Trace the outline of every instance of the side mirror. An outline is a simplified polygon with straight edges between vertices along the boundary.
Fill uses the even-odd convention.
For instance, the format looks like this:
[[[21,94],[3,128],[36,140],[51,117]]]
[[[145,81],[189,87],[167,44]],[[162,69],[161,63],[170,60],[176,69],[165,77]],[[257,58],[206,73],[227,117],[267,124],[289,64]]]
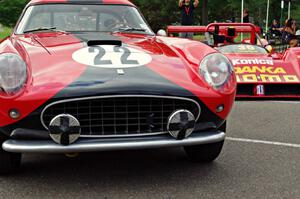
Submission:
[[[160,29],[157,33],[158,36],[161,36],[166,37],[167,35],[166,31],[162,29]]]

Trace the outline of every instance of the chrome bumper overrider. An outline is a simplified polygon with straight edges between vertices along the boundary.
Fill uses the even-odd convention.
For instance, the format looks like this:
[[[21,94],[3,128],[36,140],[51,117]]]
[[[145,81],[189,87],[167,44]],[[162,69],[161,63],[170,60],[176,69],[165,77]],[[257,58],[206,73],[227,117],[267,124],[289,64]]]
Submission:
[[[220,131],[216,132],[208,132],[194,133],[189,137],[185,139],[181,140],[177,140],[169,135],[165,135],[145,137],[140,137],[104,139],[81,139],[76,142],[72,144],[67,146],[63,146],[55,143],[51,140],[36,141],[14,140],[8,140],[3,143],[2,146],[3,149],[8,152],[23,153],[65,153],[86,152],[107,151],[120,150],[143,149],[152,148],[175,147],[184,146],[205,144],[217,142],[221,141],[225,139],[225,133]]]

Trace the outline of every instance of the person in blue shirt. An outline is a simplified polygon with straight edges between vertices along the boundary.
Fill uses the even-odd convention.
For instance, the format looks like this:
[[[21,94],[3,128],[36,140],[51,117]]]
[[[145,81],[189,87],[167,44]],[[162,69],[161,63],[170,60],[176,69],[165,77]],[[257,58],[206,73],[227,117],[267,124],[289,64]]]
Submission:
[[[282,28],[281,28],[279,23],[278,20],[274,19],[272,22],[270,29],[270,33],[275,36],[281,36],[281,34]]]

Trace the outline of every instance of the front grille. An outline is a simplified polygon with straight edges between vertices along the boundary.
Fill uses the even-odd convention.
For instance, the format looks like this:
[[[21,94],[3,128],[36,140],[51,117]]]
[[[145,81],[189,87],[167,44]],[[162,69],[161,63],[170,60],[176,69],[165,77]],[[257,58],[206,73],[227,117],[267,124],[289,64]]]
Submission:
[[[166,132],[166,129],[168,118],[173,111],[180,109],[186,109],[192,112],[198,118],[200,111],[200,107],[195,101],[183,98],[161,97],[138,97],[109,97],[89,98],[66,101],[55,103],[45,108],[42,115],[42,122],[45,126],[47,128],[54,117],[60,114],[71,114],[79,120],[81,127],[81,136],[133,136],[149,134],[148,135]]]
[[[283,95],[288,96],[300,96],[300,84],[265,84],[264,86],[265,96]],[[237,95],[243,95],[254,96],[254,89],[256,85],[252,84],[239,84],[237,87]]]

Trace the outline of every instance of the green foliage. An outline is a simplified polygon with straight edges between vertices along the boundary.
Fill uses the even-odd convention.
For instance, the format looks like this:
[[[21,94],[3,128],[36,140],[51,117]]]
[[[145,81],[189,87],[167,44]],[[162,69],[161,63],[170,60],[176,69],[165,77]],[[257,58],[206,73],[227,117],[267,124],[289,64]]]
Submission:
[[[230,19],[234,16],[239,21],[241,17],[241,0],[214,0],[209,2],[209,18],[211,22],[215,20],[220,21]],[[250,17],[253,17],[254,23],[257,25],[263,25],[264,21],[266,18],[267,0],[255,0],[257,1],[249,0],[244,0],[244,8],[249,9],[250,13]],[[270,6],[269,19],[268,23],[270,24],[273,19],[277,19],[280,20],[281,14],[281,0],[270,0]],[[294,1],[291,8],[292,9],[291,16],[292,17],[297,19],[296,15],[300,15],[299,8],[300,1]],[[286,1],[285,6],[283,11],[282,20],[286,20],[287,16],[288,3]]]
[[[176,1],[171,3],[170,0],[133,0],[135,1],[131,1],[136,4],[140,9],[154,31],[156,31],[161,28],[165,28],[168,25],[180,22],[180,12],[178,8],[178,2]]]
[[[160,28],[164,28],[168,25],[180,22],[180,13],[178,9],[178,0],[132,0],[139,7],[151,26],[155,31]],[[218,21],[222,21],[231,20],[235,16],[236,22],[240,21],[241,15],[241,0],[208,0],[208,18],[209,22]],[[267,0],[244,0],[244,8],[249,9],[250,15],[253,19],[255,24],[264,27],[265,25],[266,14],[267,4]],[[281,14],[281,7],[280,9],[281,1],[279,0],[270,0],[270,14],[268,24],[271,24],[272,19],[276,19],[280,20]],[[291,17],[295,18],[300,20],[300,8],[299,1],[296,1],[292,6],[292,10]],[[201,20],[201,11],[202,0],[200,0],[199,7],[196,11],[196,24],[200,24]],[[283,22],[287,15],[287,3],[286,3],[282,18]]]
[[[1,27],[0,30],[0,40],[3,39],[11,34],[12,30],[11,28],[7,27]]]
[[[155,32],[156,31],[161,28],[166,28],[167,25],[180,23],[180,12],[178,8],[178,0],[132,0],[141,10]],[[241,0],[208,0],[208,18],[209,22],[231,20],[234,16],[237,22],[239,21],[241,16]],[[16,22],[28,0],[0,0],[0,23],[6,26],[13,26]],[[264,26],[264,21],[266,17],[267,0],[245,0],[245,8],[248,8],[250,12],[250,16],[253,18],[256,25]],[[281,13],[280,4],[281,0],[270,0],[270,15],[268,25],[275,18],[280,19]],[[300,21],[300,2],[295,0],[292,6],[292,11],[291,16]],[[199,0],[199,6],[196,10],[195,16],[196,18],[195,22],[199,25],[201,21],[202,4],[203,0]],[[287,2],[281,19],[287,18]]]
[[[6,26],[13,26],[16,22],[28,0],[0,0],[0,23]]]
[[[299,27],[300,19],[300,5],[294,5],[294,8],[291,12],[291,16],[298,21],[298,25]]]

